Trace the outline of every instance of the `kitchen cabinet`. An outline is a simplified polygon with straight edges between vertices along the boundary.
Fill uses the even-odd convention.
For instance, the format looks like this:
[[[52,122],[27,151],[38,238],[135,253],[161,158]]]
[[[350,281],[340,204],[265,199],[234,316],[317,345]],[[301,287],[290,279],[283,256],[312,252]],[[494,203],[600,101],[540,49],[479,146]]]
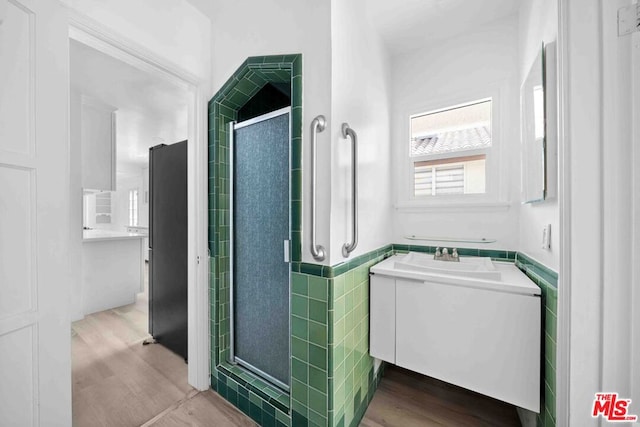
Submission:
[[[82,187],[86,189],[104,191],[116,191],[116,109],[113,107],[86,96],[82,96],[81,107],[81,146],[82,168]]]
[[[149,254],[148,235],[148,231],[149,233],[148,227],[136,226],[128,226],[125,230],[129,233],[133,233],[140,234],[145,236],[143,244],[143,255],[145,261],[149,261]]]
[[[134,303],[136,299],[136,295],[144,290],[144,251],[143,242],[146,235],[106,230],[83,230],[82,293],[83,311],[85,315]]]

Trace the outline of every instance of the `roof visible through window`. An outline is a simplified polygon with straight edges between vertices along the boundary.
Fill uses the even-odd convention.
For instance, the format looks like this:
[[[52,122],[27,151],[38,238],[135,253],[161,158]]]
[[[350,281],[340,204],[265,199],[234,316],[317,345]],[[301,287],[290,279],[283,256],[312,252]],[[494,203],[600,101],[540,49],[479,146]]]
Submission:
[[[491,99],[461,106],[413,116],[411,120],[411,140],[410,153],[411,157],[435,154],[450,153],[487,148],[492,145],[491,124]]]

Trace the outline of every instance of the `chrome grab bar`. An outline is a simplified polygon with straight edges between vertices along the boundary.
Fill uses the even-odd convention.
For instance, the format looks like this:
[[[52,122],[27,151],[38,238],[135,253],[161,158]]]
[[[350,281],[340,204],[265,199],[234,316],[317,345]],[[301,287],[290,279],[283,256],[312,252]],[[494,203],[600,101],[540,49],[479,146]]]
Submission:
[[[316,206],[317,160],[317,133],[324,131],[326,124],[325,116],[319,115],[311,121],[311,150],[312,154],[311,171],[311,177],[312,181],[311,186],[311,243],[310,245],[311,253],[316,261],[323,261],[326,255],[324,247],[316,244]]]
[[[354,251],[358,243],[358,189],[357,176],[358,178],[357,169],[358,165],[357,144],[357,135],[355,131],[349,127],[348,123],[342,123],[342,134],[345,139],[350,136],[352,140],[352,222],[353,234],[351,242],[343,244],[342,253],[345,258],[349,257],[350,253]]]

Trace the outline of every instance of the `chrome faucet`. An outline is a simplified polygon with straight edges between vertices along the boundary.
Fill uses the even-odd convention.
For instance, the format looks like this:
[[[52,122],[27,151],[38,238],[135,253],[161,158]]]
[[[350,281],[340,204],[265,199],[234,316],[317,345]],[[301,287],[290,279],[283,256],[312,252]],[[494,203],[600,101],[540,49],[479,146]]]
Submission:
[[[437,247],[434,256],[434,260],[457,262],[459,262],[460,261],[458,253],[456,248],[452,248],[452,252],[450,255],[447,248],[440,249],[440,247]]]

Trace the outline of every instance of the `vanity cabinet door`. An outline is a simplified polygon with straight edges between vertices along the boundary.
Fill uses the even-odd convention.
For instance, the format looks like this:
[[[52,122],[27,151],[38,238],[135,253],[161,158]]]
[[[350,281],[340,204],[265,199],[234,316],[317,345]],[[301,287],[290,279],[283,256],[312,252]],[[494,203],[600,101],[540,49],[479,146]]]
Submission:
[[[106,191],[116,191],[116,167],[115,132],[115,110],[108,106],[102,105],[96,101],[83,97],[81,111],[81,142],[82,164],[82,187],[86,189]]]
[[[430,282],[417,282],[397,280],[396,365],[496,398],[533,411],[539,410],[540,297],[491,290]]]
[[[376,358],[395,364],[396,324],[396,288],[394,279],[378,275],[372,275],[370,279],[370,355]]]

